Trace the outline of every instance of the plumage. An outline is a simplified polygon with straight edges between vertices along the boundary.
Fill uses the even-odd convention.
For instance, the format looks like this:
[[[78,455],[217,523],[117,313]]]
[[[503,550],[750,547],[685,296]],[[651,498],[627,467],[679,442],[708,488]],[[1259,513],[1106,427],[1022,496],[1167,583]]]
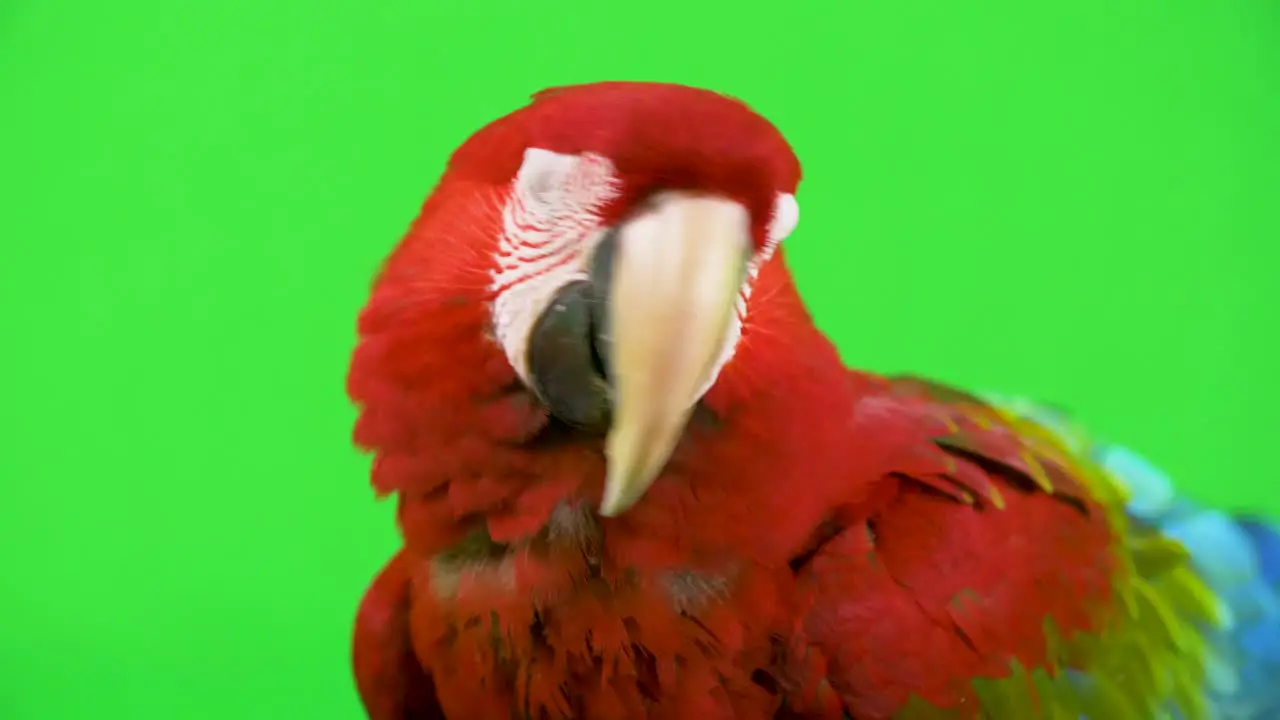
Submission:
[[[1223,624],[1206,629],[1208,642],[1207,673],[1203,687],[1206,698],[1207,716],[1216,720],[1265,720],[1280,717],[1280,653],[1280,525],[1255,517],[1239,516],[1208,508],[1178,494],[1174,482],[1163,471],[1127,447],[1093,439],[1061,413],[1024,399],[991,397],[992,402],[1043,425],[1075,449],[1099,463],[1123,489],[1127,496],[1125,507],[1131,521],[1158,532],[1186,548],[1193,566],[1222,604]]]
[[[354,441],[375,455],[370,479],[378,494],[394,496],[404,546],[372,584],[357,616],[353,657],[358,688],[372,720],[407,718],[933,718],[1221,717],[1229,702],[1264,703],[1250,684],[1275,649],[1274,612],[1260,604],[1274,588],[1275,532],[1187,506],[1151,468],[1119,448],[1098,444],[1036,407],[994,404],[930,381],[849,370],[807,314],[778,247],[795,223],[799,164],[780,132],[743,104],[708,91],[658,83],[603,83],[548,91],[465,142],[377,278],[361,320],[347,387],[360,408]]]

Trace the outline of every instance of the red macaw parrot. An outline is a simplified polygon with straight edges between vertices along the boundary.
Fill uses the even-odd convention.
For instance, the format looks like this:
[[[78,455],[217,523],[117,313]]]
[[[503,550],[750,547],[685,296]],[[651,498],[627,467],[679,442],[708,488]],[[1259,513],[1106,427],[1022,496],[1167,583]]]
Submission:
[[[479,130],[454,153],[440,182],[378,276],[363,314],[347,387],[360,408],[354,441],[373,453],[372,485],[395,498],[404,545],[370,586],[357,616],[353,655],[358,690],[373,720],[416,718],[732,718],[1049,717],[1136,720],[1166,708],[1200,718],[1208,639],[1219,606],[1178,541],[1125,515],[1124,494],[1108,472],[1042,424],[936,383],[849,370],[809,317],[779,249],[798,221],[799,162],[777,128],[743,104],[713,92],[671,84],[608,82],[543,91],[531,104]]]

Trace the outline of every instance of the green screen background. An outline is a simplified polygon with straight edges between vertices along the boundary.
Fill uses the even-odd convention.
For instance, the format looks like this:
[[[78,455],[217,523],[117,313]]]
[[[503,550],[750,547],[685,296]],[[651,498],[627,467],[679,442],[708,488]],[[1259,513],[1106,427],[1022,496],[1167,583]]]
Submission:
[[[801,224],[787,251],[816,315],[854,365],[923,373],[970,387],[1023,393],[1066,405],[1100,432],[1128,443],[1170,470],[1193,496],[1226,506],[1280,513],[1275,474],[1280,213],[1280,14],[1273,0],[1068,0],[967,3],[888,0],[760,5],[727,2],[557,3],[313,0],[95,3],[7,0],[0,4],[0,422],[0,716],[9,720],[80,718],[359,718],[347,662],[350,620],[365,583],[396,543],[389,505],[375,503],[365,480],[367,461],[351,449],[343,375],[369,278],[440,173],[446,154],[470,132],[545,86],[601,79],[662,79],[712,87],[745,98],[788,133],[805,163]]]

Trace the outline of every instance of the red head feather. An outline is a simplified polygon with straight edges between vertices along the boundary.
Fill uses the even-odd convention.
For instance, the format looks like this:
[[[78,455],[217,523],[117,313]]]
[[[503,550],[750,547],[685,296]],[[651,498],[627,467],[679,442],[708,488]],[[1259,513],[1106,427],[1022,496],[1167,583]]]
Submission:
[[[607,82],[550,89],[536,94],[532,104],[494,122],[474,134],[453,154],[447,175],[503,185],[515,177],[527,148],[533,147],[570,155],[595,154],[611,160],[622,181],[622,193],[603,214],[605,222],[612,222],[642,198],[658,190],[691,189],[728,197],[747,205],[757,222],[757,240],[761,242],[776,193],[795,193],[801,176],[799,163],[784,137],[770,122],[739,101],[710,91],[670,83]]]

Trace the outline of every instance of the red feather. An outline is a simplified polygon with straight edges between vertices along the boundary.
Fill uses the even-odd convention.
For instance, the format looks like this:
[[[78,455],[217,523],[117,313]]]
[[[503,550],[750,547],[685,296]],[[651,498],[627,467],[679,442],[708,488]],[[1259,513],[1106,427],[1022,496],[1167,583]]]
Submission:
[[[1105,614],[1114,610],[1112,534],[1101,508],[1092,505],[1079,485],[1048,456],[1041,456],[1003,424],[988,406],[938,385],[927,393],[911,392],[918,380],[891,381],[884,392],[864,396],[860,403],[887,404],[916,418],[916,445],[935,457],[935,466],[906,473],[892,466],[884,469],[895,485],[891,498],[824,545],[803,575],[816,590],[815,607],[805,622],[809,637],[831,658],[831,681],[854,717],[887,718],[914,693],[942,708],[978,707],[969,683],[976,677],[1004,677],[1013,658],[1032,668],[1046,666],[1045,619],[1050,616],[1066,634],[1100,630]],[[954,498],[935,491],[932,479],[941,477],[971,492],[978,503],[960,507]],[[1032,477],[1028,462],[1055,468],[1059,491],[1049,495]],[[879,426],[873,422],[858,437],[877,437]],[[923,434],[940,422],[948,432]],[[968,440],[961,445],[954,440],[960,433]],[[964,478],[979,478],[977,488]]]
[[[396,555],[380,573],[365,595],[357,615],[353,648],[353,663],[357,686],[371,720],[447,720],[436,699],[435,685],[431,677],[425,672],[411,648],[408,621],[411,604],[409,573],[409,561],[402,552]]]
[[[667,468],[636,507],[616,519],[593,517],[605,470],[601,437],[570,430],[548,414],[522,386],[489,332],[489,264],[500,230],[500,209],[524,148],[533,145],[563,152],[593,151],[610,157],[636,193],[670,182],[740,198],[755,212],[759,231],[774,193],[795,189],[799,167],[777,130],[740,104],[706,92],[664,85],[609,84],[558,90],[478,133],[459,150],[407,236],[387,261],[363,314],[347,387],[361,407],[354,440],[376,454],[371,481],[379,494],[396,494],[405,547],[369,590],[358,621],[355,654],[358,688],[373,719],[437,717],[629,718],[888,718],[913,692],[942,707],[977,707],[968,683],[978,675],[1005,675],[1011,657],[1030,667],[1045,665],[1044,619],[1052,615],[1063,634],[1094,629],[1111,607],[1111,534],[1103,518],[1052,451],[1030,446],[976,399],[925,382],[851,373],[808,317],[780,255],[761,269],[736,354],[705,398]]]

